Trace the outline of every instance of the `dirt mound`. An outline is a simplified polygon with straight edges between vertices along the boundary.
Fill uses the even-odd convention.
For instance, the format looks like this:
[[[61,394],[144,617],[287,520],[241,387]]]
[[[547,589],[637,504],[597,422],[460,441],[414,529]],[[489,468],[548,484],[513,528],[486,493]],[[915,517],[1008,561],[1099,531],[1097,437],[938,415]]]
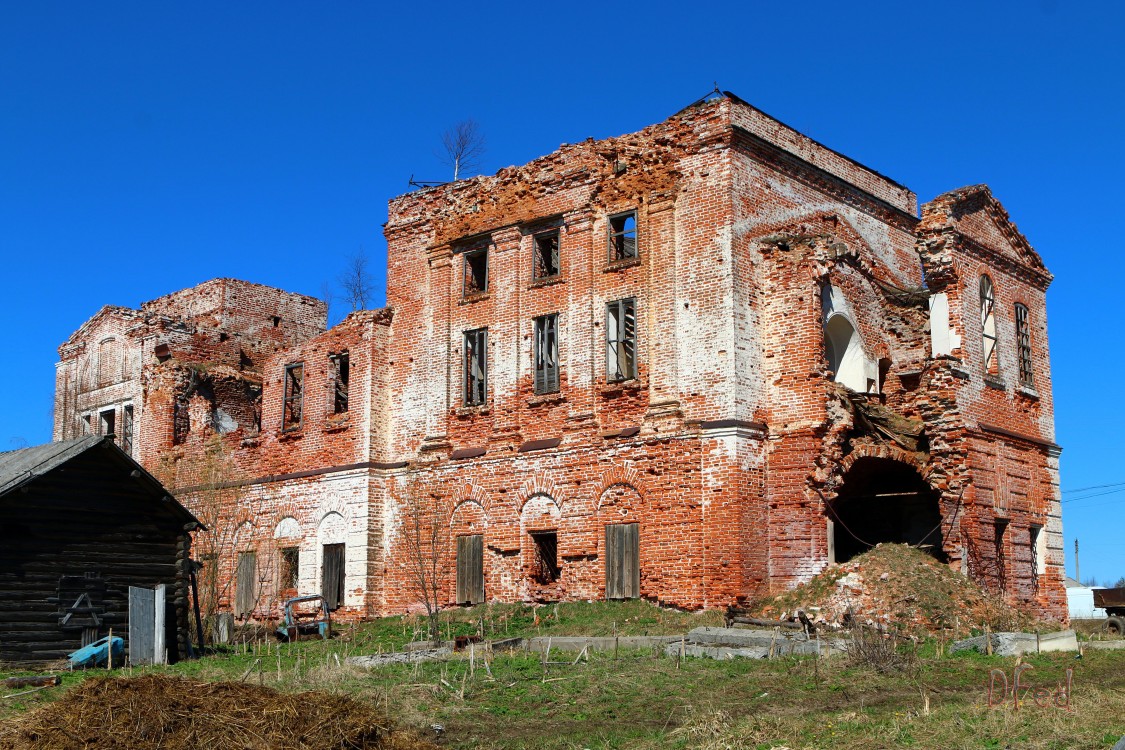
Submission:
[[[907,545],[883,544],[843,564],[832,567],[799,587],[759,603],[753,609],[758,616],[771,619],[793,617],[799,609],[815,622],[844,625],[850,615],[859,623],[897,629],[914,635],[943,634],[952,637],[961,637],[986,625],[994,631],[1009,630],[1058,630],[1058,623],[1040,623],[1031,615],[982,590],[977,584],[926,554]]]
[[[385,717],[370,706],[350,698],[315,692],[287,694],[268,688],[233,682],[206,683],[162,675],[150,675],[136,678],[90,678],[53,703],[0,727],[0,750],[66,750],[95,747],[122,750],[224,748],[244,750],[276,750],[280,748],[370,750],[430,750],[435,745],[391,730]]]

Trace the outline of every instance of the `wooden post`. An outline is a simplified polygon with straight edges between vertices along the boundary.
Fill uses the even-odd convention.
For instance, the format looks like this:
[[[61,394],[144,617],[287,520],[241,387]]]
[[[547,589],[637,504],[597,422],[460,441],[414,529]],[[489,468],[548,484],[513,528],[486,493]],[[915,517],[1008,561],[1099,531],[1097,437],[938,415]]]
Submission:
[[[990,627],[986,624],[984,627],[984,632],[986,648],[986,654],[990,656],[993,654],[993,650],[991,640],[991,636]]]
[[[112,628],[109,628],[107,642],[108,645],[107,670],[113,670],[113,632]]]

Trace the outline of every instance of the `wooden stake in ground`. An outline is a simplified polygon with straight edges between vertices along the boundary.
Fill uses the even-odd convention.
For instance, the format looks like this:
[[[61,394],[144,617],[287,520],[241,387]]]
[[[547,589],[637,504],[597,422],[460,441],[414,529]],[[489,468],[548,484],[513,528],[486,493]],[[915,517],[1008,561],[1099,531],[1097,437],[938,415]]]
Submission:
[[[108,631],[108,637],[107,639],[108,647],[107,670],[113,670],[113,631],[111,627]]]

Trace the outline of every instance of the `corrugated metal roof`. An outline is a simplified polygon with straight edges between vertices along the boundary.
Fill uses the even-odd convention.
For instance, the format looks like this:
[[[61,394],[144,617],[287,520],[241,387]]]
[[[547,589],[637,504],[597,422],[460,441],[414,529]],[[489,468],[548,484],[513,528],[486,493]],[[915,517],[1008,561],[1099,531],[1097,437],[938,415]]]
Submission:
[[[172,497],[163,486],[136,461],[117,446],[110,437],[95,435],[90,435],[65,441],[54,442],[32,447],[0,453],[0,501],[15,490],[56,469],[89,450],[99,447],[108,450],[107,460],[117,460],[132,466],[135,471],[134,476],[148,484],[154,495],[167,497],[171,504],[170,510],[188,522],[200,523],[192,514]]]

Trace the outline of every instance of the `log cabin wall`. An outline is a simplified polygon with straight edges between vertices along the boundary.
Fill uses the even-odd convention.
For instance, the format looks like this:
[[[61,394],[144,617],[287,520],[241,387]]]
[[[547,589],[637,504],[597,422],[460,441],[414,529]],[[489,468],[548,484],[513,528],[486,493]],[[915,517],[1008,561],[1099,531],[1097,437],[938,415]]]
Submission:
[[[166,584],[166,641],[171,662],[188,654],[190,592],[184,562],[190,555],[190,537],[184,526],[190,515],[107,439],[85,438],[91,448],[0,496],[0,662],[43,662],[59,659],[112,629],[115,636],[128,636],[128,586],[149,587]]]

